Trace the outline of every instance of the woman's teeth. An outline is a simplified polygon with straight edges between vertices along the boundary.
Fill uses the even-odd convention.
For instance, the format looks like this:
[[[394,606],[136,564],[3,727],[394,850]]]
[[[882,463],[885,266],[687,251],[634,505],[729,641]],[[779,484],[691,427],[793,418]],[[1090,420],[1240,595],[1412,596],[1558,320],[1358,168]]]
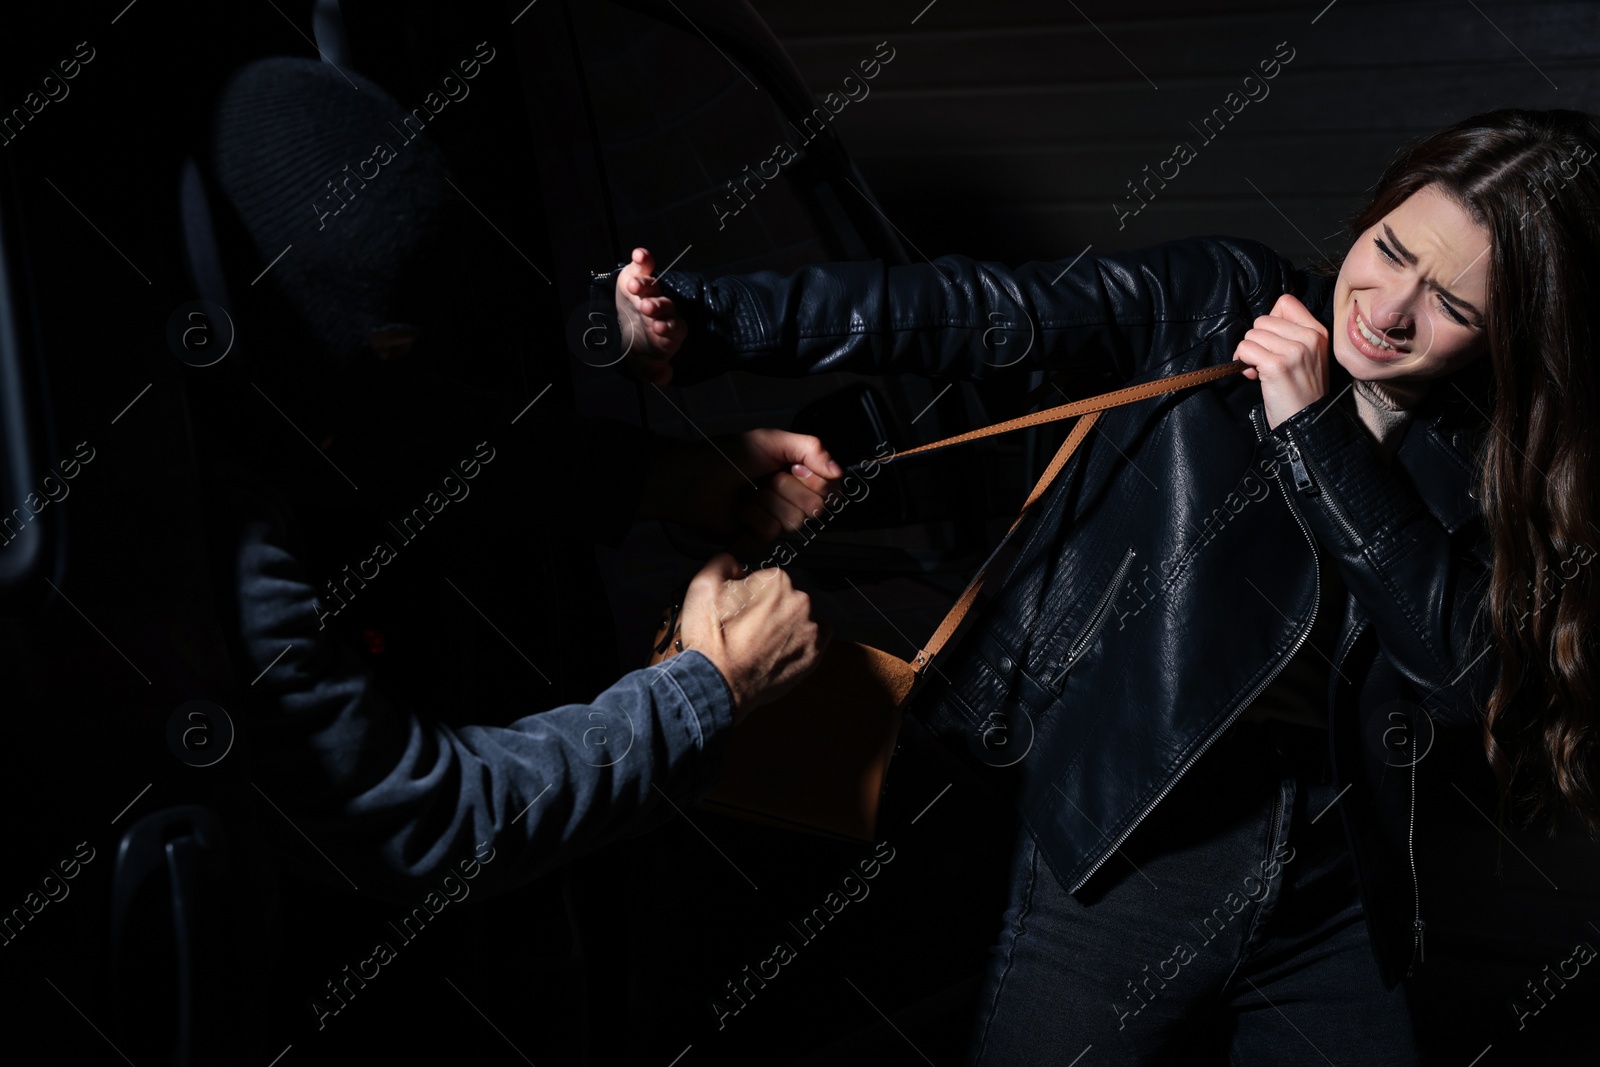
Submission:
[[[1393,350],[1394,346],[1368,328],[1364,321],[1358,314],[1356,320],[1357,329],[1365,340],[1376,348],[1388,350]]]

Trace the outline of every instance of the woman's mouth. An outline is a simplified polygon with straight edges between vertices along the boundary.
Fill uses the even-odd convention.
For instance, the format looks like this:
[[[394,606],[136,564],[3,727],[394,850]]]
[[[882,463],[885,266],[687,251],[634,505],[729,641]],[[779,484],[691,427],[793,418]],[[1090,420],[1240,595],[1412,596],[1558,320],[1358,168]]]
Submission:
[[[1352,308],[1347,325],[1347,335],[1355,349],[1365,357],[1376,362],[1389,363],[1405,354],[1404,350],[1398,348],[1379,331],[1373,329],[1360,313],[1359,304],[1352,300]]]

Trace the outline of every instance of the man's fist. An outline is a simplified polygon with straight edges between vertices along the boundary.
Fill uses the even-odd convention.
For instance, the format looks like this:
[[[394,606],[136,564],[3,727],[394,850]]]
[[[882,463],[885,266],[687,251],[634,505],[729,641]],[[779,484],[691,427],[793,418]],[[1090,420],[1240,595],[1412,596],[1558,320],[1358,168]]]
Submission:
[[[736,721],[753,708],[782,697],[814,669],[831,636],[830,629],[812,619],[809,595],[794,589],[787,573],[773,567],[745,575],[734,557],[723,552],[712,558],[691,580],[681,614],[680,638],[684,650],[696,650],[707,656],[719,670],[733,695]]]

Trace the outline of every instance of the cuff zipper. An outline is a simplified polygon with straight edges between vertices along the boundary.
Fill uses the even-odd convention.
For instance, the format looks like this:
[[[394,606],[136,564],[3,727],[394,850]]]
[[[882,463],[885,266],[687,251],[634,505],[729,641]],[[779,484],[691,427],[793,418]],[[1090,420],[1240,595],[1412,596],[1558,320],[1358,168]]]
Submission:
[[[1296,441],[1291,433],[1285,431],[1284,438],[1296,489],[1312,497],[1320,497],[1353,546],[1359,547],[1364,543],[1355,528],[1331,495],[1323,492],[1313,477]]]

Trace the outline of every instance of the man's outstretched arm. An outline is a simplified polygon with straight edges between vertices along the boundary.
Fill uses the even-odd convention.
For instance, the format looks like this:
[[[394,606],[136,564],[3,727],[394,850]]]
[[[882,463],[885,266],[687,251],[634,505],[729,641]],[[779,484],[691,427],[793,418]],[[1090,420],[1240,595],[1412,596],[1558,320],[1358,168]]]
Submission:
[[[576,854],[641,828],[693,802],[716,781],[724,738],[738,714],[775,696],[813,666],[819,645],[803,594],[792,593],[781,575],[728,624],[684,617],[687,651],[658,666],[631,672],[587,704],[538,709],[508,725],[451,728],[390,699],[333,631],[319,628],[316,595],[303,567],[293,519],[243,474],[218,490],[233,533],[232,623],[246,671],[257,675],[247,720],[254,784],[362,891],[413,903],[487,843],[495,852],[475,888],[497,890],[524,884]],[[751,655],[742,630],[759,622],[765,658]],[[714,591],[719,580],[710,567],[696,578]],[[723,556],[730,581],[737,571],[730,557]]]

